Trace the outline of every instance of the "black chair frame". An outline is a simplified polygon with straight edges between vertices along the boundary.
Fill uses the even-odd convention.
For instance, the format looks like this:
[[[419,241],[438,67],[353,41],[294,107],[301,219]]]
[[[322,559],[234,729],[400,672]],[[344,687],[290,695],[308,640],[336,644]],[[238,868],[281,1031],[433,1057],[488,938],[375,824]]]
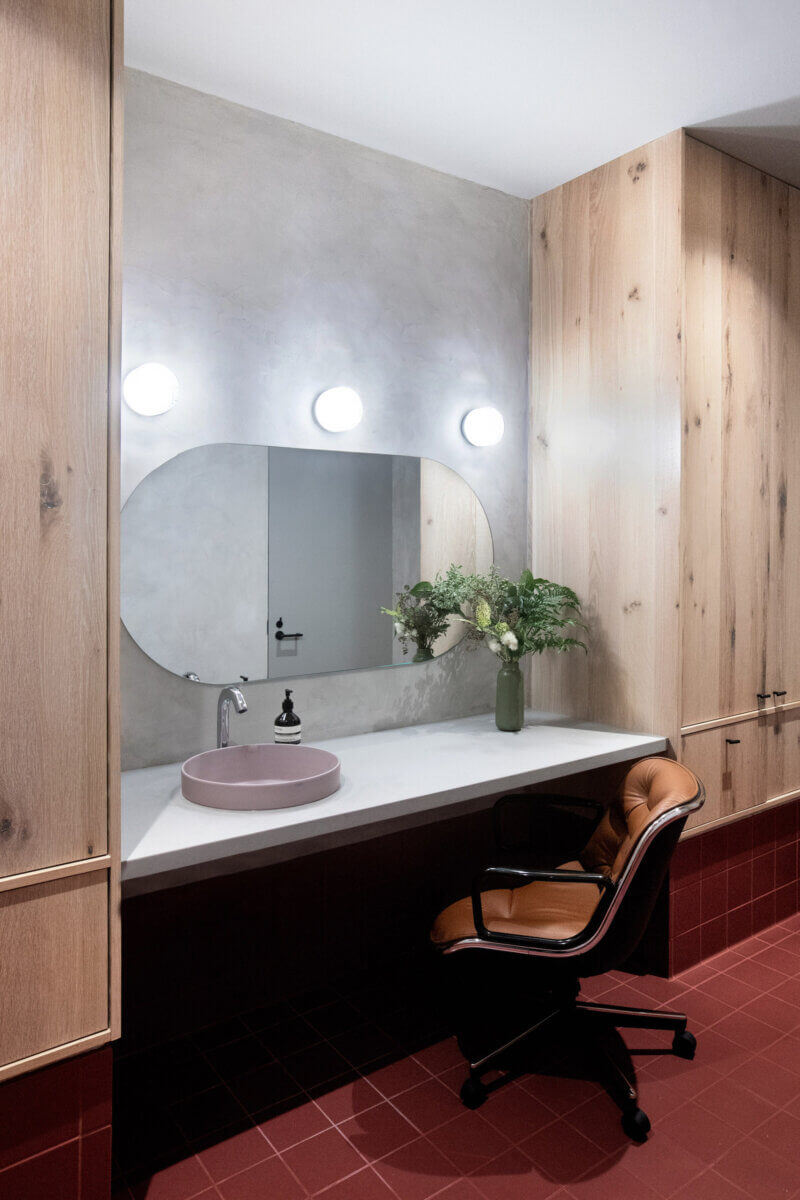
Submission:
[[[672,853],[689,815],[703,805],[705,794],[701,784],[696,796],[658,816],[640,834],[617,881],[596,872],[505,866],[488,866],[474,878],[471,896],[476,936],[461,939],[442,948],[446,956],[472,949],[529,956],[539,963],[543,1006],[534,1023],[489,1051],[473,1057],[461,1034],[458,1040],[469,1066],[469,1074],[461,1090],[461,1101],[472,1110],[482,1105],[491,1091],[519,1073],[514,1070],[488,1085],[481,1077],[507,1061],[514,1052],[535,1047],[537,1041],[561,1029],[584,1048],[622,1113],[622,1128],[635,1141],[645,1141],[651,1121],[639,1106],[635,1078],[607,1047],[608,1035],[619,1028],[659,1030],[673,1033],[671,1049],[678,1057],[693,1059],[697,1042],[687,1028],[687,1014],[578,1000],[581,976],[599,974],[621,965],[636,948],[648,924],[659,891],[667,875]],[[590,923],[576,936],[564,939],[546,939],[492,931],[485,924],[482,906],[483,884],[495,877],[511,879],[519,884],[540,880],[598,885],[602,893]],[[561,796],[519,795],[503,797],[495,806],[495,836],[501,851],[530,850],[534,832],[531,826],[527,845],[510,845],[503,839],[502,820],[510,805],[532,807],[542,816],[544,805],[574,813],[590,808],[596,821],[604,810],[602,805],[582,799]]]

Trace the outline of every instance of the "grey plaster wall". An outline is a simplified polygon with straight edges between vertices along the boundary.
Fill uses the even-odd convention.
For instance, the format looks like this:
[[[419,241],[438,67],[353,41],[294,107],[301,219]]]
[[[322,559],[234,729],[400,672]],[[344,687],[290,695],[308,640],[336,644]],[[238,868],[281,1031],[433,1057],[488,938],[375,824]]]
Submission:
[[[527,202],[136,71],[126,72],[123,372],[151,359],[172,367],[182,385],[177,406],[159,418],[140,418],[123,406],[122,455],[123,500],[146,473],[183,449],[216,441],[406,454],[436,458],[457,470],[476,491],[490,518],[499,566],[518,572],[525,558],[528,319],[528,213]],[[496,666],[484,649],[472,652],[462,644],[436,663],[299,680],[295,698],[310,739],[490,710]],[[122,631],[123,766],[127,768],[177,760],[212,744],[217,689],[180,680],[153,664]],[[364,421],[349,434],[328,435],[313,423],[311,405],[318,392],[341,382],[357,388],[365,404]],[[268,738],[285,683],[279,680],[247,687],[248,716],[237,719],[236,740]],[[506,436],[498,448],[474,449],[460,435],[459,422],[469,407],[495,403],[506,417]]]

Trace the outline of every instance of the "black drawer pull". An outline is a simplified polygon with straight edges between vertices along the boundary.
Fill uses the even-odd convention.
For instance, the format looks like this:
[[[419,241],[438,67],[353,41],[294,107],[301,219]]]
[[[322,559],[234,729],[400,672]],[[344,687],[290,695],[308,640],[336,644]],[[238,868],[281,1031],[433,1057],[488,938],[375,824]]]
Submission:
[[[740,744],[741,739],[726,738],[726,744],[733,745]]]
[[[780,697],[784,697],[787,693],[786,691],[773,691],[773,696],[780,698]]]
[[[757,698],[760,700],[765,700],[770,698],[771,693],[757,693]]]

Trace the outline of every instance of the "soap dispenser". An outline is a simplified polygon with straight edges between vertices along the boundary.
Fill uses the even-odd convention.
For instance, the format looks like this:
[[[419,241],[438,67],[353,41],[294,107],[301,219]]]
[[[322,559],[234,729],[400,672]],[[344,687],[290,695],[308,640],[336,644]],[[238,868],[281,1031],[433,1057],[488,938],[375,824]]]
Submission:
[[[294,711],[294,705],[291,698],[292,690],[286,688],[285,697],[282,703],[282,712],[276,717],[274,727],[274,743],[279,744],[301,744],[302,725],[300,717]]]

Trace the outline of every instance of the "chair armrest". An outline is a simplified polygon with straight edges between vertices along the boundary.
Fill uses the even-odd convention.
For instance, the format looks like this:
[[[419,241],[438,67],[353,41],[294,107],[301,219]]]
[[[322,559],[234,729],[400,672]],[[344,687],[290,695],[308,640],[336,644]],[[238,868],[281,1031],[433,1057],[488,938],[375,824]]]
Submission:
[[[550,850],[557,860],[567,854],[575,855],[582,849],[605,810],[604,804],[593,800],[565,795],[522,793],[503,796],[493,805],[492,816],[495,845],[499,852],[541,849]],[[522,838],[510,844],[504,830],[504,821],[507,815],[513,815],[515,811],[526,815]]]
[[[512,877],[529,882],[536,881],[595,884],[605,892],[614,891],[614,884],[610,878],[597,872],[590,872],[566,870],[526,869],[521,868],[490,866],[479,873],[473,881],[471,896],[473,919],[478,936],[483,940],[507,944],[538,946],[544,945],[557,939],[545,939],[488,930],[483,919],[481,884],[490,876]]]

